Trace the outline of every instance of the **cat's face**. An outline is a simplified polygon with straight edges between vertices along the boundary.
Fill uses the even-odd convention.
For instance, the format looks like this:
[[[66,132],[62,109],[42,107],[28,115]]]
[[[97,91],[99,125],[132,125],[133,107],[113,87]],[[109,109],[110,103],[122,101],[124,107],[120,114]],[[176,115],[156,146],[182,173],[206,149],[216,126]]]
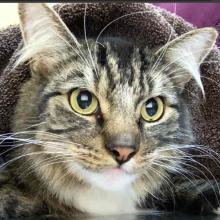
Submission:
[[[137,47],[132,43],[122,39],[113,38],[104,38],[98,43],[93,39],[82,39],[77,41],[69,32],[53,11],[41,4],[20,4],[21,24],[26,47],[21,52],[20,63],[27,60],[32,60],[32,78],[24,84],[16,110],[14,131],[23,131],[27,127],[33,125],[29,130],[33,139],[37,141],[37,145],[31,145],[22,150],[29,153],[36,152],[29,159],[34,165],[35,172],[41,175],[42,179],[50,179],[55,186],[58,181],[70,182],[75,180],[107,190],[119,190],[125,187],[132,186],[140,191],[151,192],[165,181],[170,172],[178,171],[182,154],[182,147],[190,143],[192,139],[188,112],[181,95],[185,85],[193,76],[198,84],[202,87],[199,75],[199,65],[213,46],[217,33],[211,29],[203,29],[189,33],[171,42],[165,47],[156,52],[143,47]],[[31,135],[26,133],[23,137],[28,137]]]

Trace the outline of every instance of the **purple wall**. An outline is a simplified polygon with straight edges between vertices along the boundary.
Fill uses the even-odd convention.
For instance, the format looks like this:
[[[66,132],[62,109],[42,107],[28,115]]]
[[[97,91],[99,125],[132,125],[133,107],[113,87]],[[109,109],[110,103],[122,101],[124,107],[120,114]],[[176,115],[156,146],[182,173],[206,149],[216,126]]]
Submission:
[[[182,17],[187,21],[198,27],[214,27],[220,30],[220,3],[154,3],[154,5],[156,5],[165,9]],[[220,46],[220,39],[218,39],[218,46]]]

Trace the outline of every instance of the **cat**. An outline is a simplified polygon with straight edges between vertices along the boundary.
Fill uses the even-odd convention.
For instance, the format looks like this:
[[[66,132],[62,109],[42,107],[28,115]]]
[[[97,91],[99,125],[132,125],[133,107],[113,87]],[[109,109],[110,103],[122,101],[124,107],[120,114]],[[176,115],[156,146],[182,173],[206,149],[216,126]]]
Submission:
[[[186,149],[192,147],[194,139],[191,131],[190,114],[183,93],[186,83],[193,79],[204,93],[200,77],[199,66],[214,47],[217,36],[217,32],[212,28],[195,29],[169,42],[164,46],[156,50],[141,46],[122,38],[110,37],[102,37],[98,43],[93,39],[76,39],[55,11],[42,3],[19,3],[20,24],[24,45],[20,51],[15,67],[29,62],[32,76],[22,86],[16,106],[12,125],[15,142],[13,149],[9,151],[9,160],[5,170],[0,173],[0,217],[6,219],[45,215],[72,217],[80,215],[107,215],[137,213],[142,209],[151,208],[149,204],[151,199],[154,206],[162,209],[163,204],[169,203],[170,194],[169,187],[175,187],[173,176],[184,172],[183,161],[187,154]],[[178,183],[178,177],[175,189],[179,189],[175,195],[183,203],[191,200],[190,206],[198,197],[193,197],[196,188],[186,182]],[[214,200],[211,209],[206,200],[202,203],[198,202],[197,213],[218,213],[218,203]],[[165,198],[157,203],[152,199],[158,195]],[[203,186],[207,183],[200,182]]]

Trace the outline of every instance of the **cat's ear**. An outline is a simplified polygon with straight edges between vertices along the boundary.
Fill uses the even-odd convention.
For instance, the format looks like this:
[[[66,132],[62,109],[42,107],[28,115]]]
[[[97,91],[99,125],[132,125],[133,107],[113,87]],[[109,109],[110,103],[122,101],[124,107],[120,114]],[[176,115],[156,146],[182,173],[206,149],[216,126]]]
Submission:
[[[170,67],[175,67],[171,71],[175,74],[170,74],[170,75],[180,88],[183,89],[186,83],[193,78],[197,83],[201,89],[204,94],[204,91],[200,76],[200,65],[214,46],[218,35],[217,31],[213,28],[203,28],[197,29],[184,34],[170,42],[161,48],[157,51],[157,55],[161,54],[164,57],[166,65]]]
[[[45,4],[43,3],[19,3],[18,8],[20,20],[20,26],[24,42],[24,47],[21,51],[18,59],[17,64],[20,64],[29,61],[33,69],[37,72],[37,71],[46,73],[51,72],[58,62],[65,58],[67,50],[73,42],[74,47],[79,45],[79,44],[75,37],[69,30],[56,12]]]

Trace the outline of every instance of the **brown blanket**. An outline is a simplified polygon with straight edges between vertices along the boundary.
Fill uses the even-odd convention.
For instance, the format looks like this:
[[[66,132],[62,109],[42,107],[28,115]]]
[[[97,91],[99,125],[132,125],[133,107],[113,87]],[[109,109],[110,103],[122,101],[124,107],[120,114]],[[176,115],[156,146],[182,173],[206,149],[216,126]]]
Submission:
[[[86,16],[86,23],[87,35],[95,38],[106,25],[106,28],[101,35],[122,36],[140,42],[151,48],[163,45],[168,41],[170,34],[172,39],[194,28],[193,26],[185,21],[181,18],[166,11],[158,8],[150,4],[122,3],[93,3],[88,5]],[[189,83],[185,95],[189,101],[190,106],[193,118],[193,131],[197,139],[196,143],[203,145],[220,152],[220,59],[220,52],[216,49],[211,52],[209,56],[201,67],[202,79],[206,94],[206,100],[203,99],[199,90],[192,82]],[[19,27],[15,26],[11,26],[0,31],[0,133],[10,132],[10,122],[14,107],[19,94],[19,90],[21,83],[29,77],[29,71],[28,67],[21,67],[20,70],[11,71],[11,66],[16,58],[14,52],[22,45]],[[84,37],[83,24],[83,19],[85,4],[74,3],[69,4],[63,4],[55,5],[55,9],[70,29],[78,37]],[[206,167],[211,168],[214,175],[220,177],[219,165],[208,161],[203,161]],[[133,12],[140,12],[135,14]]]

